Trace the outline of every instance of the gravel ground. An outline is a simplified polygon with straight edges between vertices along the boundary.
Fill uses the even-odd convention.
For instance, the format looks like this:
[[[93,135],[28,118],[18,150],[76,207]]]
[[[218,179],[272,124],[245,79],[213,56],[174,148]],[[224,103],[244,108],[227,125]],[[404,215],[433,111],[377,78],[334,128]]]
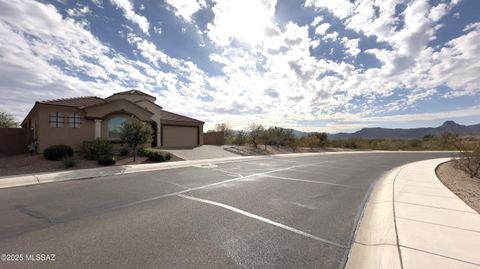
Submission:
[[[48,172],[63,171],[89,168],[102,167],[95,162],[97,161],[87,160],[78,156],[78,154],[74,154],[74,158],[76,163],[74,167],[67,169],[64,167],[61,161],[52,161],[44,159],[41,154],[30,155],[28,154],[21,154],[23,155],[18,155],[6,157],[0,157],[0,177],[5,176],[36,173],[43,172]],[[122,157],[116,156],[117,160],[116,165],[130,165],[146,163],[151,163],[144,157],[137,156],[134,163],[132,156]],[[176,161],[183,160],[174,155],[173,154],[171,161]]]
[[[480,179],[478,178],[471,179],[468,174],[460,170],[455,167],[454,162],[450,161],[442,164],[435,170],[440,180],[453,192],[467,204],[479,213],[480,213]]]

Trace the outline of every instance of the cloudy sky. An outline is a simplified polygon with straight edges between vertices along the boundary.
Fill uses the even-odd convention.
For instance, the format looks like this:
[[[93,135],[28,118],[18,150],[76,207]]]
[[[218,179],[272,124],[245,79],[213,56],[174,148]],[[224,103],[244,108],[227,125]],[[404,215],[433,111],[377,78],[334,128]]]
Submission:
[[[166,109],[205,120],[207,129],[219,122],[228,122],[238,130],[252,122],[310,131],[353,131],[366,126],[400,127],[435,126],[449,119],[465,124],[480,123],[480,0],[413,1],[403,0],[171,0],[103,0],[69,1],[0,0],[0,110],[12,113],[21,121],[35,101],[55,98],[94,95],[105,97],[117,91],[139,89],[157,97],[157,103]]]

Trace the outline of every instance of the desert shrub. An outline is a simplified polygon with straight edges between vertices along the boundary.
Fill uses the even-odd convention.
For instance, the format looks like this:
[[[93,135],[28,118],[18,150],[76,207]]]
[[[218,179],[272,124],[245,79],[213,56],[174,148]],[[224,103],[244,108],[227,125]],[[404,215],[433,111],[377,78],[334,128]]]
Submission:
[[[480,176],[480,141],[469,142],[467,141],[459,139],[453,142],[455,146],[460,153],[460,157],[454,158],[458,167],[465,172],[468,173],[471,178],[478,177]]]
[[[247,141],[247,135],[245,131],[237,131],[235,135],[234,136],[232,143],[236,145],[245,145]]]
[[[120,156],[127,156],[129,154],[129,150],[127,148],[123,148],[121,149],[120,150]]]
[[[102,156],[110,156],[112,152],[112,146],[108,141],[103,139],[97,138],[98,139],[83,141],[81,147],[81,151],[84,158],[91,160],[97,160]]]
[[[143,157],[147,157],[152,153],[156,151],[150,148],[139,148],[137,151],[137,155]]]
[[[149,161],[156,162],[161,162],[165,161],[165,156],[160,152],[151,152],[150,155],[149,153],[147,158]]]
[[[106,166],[114,165],[116,163],[115,159],[111,156],[107,155],[103,155],[98,158],[97,162],[99,165]]]
[[[171,153],[167,152],[165,154],[165,160],[167,161],[171,160]]]
[[[70,168],[76,165],[76,160],[71,157],[65,157],[62,159],[62,163],[65,168]]]
[[[69,157],[73,156],[73,150],[70,146],[66,145],[60,145],[53,145],[46,148],[43,152],[44,158],[48,160],[59,160],[65,157]]]
[[[148,153],[146,148],[142,147],[140,147],[137,151],[137,155],[142,157],[146,157]]]

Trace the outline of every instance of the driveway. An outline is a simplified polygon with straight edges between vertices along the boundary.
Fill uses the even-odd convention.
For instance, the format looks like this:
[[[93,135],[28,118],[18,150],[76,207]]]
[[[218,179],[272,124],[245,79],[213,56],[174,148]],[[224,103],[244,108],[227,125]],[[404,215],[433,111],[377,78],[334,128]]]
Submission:
[[[210,145],[203,145],[198,147],[186,149],[171,149],[165,148],[165,150],[170,152],[175,155],[185,160],[194,160],[211,159],[215,158],[234,157],[238,157],[239,155],[229,152],[225,150],[220,146]]]
[[[275,157],[252,161],[240,161],[215,165],[181,168],[116,176],[13,188],[0,190],[0,252],[18,254],[55,254],[55,262],[14,262],[0,261],[0,268],[340,268],[345,262],[355,225],[370,187],[384,172],[402,164],[423,159],[447,157],[448,153],[352,153],[282,158]]]

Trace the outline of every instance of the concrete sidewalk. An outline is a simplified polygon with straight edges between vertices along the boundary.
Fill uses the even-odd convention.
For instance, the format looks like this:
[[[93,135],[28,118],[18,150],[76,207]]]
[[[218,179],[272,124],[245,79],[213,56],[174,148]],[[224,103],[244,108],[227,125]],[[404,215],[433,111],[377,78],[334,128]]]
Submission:
[[[435,168],[441,163],[449,160],[449,158],[444,158],[411,163],[395,169],[383,177],[376,185],[367,203],[351,249],[346,268],[480,268],[480,256],[478,252],[480,248],[480,215],[472,209],[440,182],[435,173]]]
[[[161,149],[167,151],[184,160],[199,160],[216,158],[239,157],[240,155],[235,154],[225,150],[221,146],[209,145],[203,145],[198,147],[186,149],[171,149],[167,148]]]

